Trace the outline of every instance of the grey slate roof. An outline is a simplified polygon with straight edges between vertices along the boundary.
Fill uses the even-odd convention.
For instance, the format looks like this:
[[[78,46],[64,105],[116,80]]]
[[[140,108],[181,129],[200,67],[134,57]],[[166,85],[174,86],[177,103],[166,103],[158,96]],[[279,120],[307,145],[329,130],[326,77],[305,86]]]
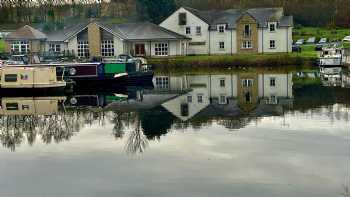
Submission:
[[[38,30],[28,25],[26,25],[24,26],[13,32],[12,32],[8,35],[6,37],[7,40],[44,40],[47,38],[45,34]]]
[[[97,23],[100,27],[113,34],[118,36],[123,39],[128,40],[168,40],[189,39],[185,36],[181,35],[149,22],[127,23],[116,24],[110,23],[104,23],[106,22],[96,20],[92,22]],[[47,32],[47,41],[65,41],[71,37],[77,34],[87,27],[90,22],[82,22],[84,23],[77,24],[71,27],[66,28],[63,30],[55,32]]]
[[[239,18],[245,14],[249,14],[256,19],[260,27],[267,27],[267,22],[273,20],[279,22],[281,26],[293,26],[293,17],[289,16],[283,16],[283,8],[256,8],[244,10],[237,9],[221,10],[212,10],[202,11],[187,7],[183,8],[187,10],[211,26],[211,29],[215,29],[217,24],[227,24],[229,29],[233,29],[236,28],[236,23]]]
[[[113,24],[106,24],[99,22],[103,28],[104,27],[105,27],[110,30],[119,35],[124,39],[129,40],[168,40],[189,39],[187,37],[176,33],[159,26],[152,23],[146,22],[133,23]]]
[[[52,32],[46,32],[47,37],[47,41],[55,42],[64,41],[68,39],[77,33],[86,28],[89,23],[87,22],[82,22],[65,28],[63,30]]]

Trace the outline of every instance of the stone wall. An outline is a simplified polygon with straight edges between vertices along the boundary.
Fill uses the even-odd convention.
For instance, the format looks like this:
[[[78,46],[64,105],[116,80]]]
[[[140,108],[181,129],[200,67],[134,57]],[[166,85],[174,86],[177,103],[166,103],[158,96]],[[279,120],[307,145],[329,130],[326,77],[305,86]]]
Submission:
[[[90,57],[97,57],[101,56],[101,34],[100,27],[95,23],[90,23],[88,26],[88,37],[89,45]]]
[[[237,36],[236,34],[237,42],[237,52],[240,53],[258,53],[258,26],[257,22],[251,15],[247,14],[245,14],[238,20],[237,25]],[[252,48],[250,49],[243,49],[242,46],[243,41],[251,41],[252,45]],[[248,24],[249,24],[251,28],[251,32],[250,36],[245,36],[244,33],[244,26]]]

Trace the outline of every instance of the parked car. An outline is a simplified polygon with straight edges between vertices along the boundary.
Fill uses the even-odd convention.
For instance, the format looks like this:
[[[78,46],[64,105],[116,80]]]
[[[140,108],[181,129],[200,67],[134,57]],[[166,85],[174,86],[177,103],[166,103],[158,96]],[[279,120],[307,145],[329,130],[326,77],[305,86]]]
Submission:
[[[317,43],[322,44],[326,44],[328,40],[327,38],[321,38],[319,42]]]
[[[341,41],[346,42],[350,42],[350,36],[347,36]]]
[[[309,39],[305,42],[308,44],[314,44],[316,41],[316,37],[312,37],[308,38]]]
[[[302,50],[300,46],[301,45],[292,45],[292,52],[296,52],[300,53]]]
[[[318,43],[317,45],[316,43],[315,50],[316,51],[322,51],[323,47],[327,44],[326,43],[322,44],[323,43]]]
[[[299,45],[300,45],[304,44],[304,39],[299,39],[299,41],[298,39],[296,43],[294,44]]]

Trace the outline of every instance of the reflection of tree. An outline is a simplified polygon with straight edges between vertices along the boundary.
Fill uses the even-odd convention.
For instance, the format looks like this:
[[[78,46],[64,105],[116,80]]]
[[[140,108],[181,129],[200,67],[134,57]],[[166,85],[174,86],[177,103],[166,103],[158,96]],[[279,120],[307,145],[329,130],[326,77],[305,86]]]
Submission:
[[[104,112],[93,112],[85,110],[76,110],[64,111],[59,111],[58,113],[51,115],[10,115],[0,116],[0,140],[4,147],[8,148],[12,151],[15,151],[16,147],[27,140],[29,145],[33,145],[39,136],[44,143],[49,144],[53,142],[58,143],[70,139],[74,134],[74,132],[79,132],[85,125],[90,124],[90,125],[97,121],[100,125],[104,123]]]
[[[130,133],[126,144],[126,152],[130,154],[132,154],[143,153],[145,149],[146,149],[148,145],[148,141],[146,137],[143,132],[141,125],[141,121],[138,119],[137,118],[134,124],[134,127]]]

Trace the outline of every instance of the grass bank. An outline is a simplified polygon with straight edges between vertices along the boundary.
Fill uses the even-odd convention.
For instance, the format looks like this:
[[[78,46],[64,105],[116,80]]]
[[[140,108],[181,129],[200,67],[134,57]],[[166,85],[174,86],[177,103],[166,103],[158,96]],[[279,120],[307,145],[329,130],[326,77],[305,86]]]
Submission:
[[[295,27],[293,31],[293,38],[295,41],[299,39],[304,39],[306,40],[311,37],[316,37],[317,41],[322,38],[327,38],[332,41],[335,40],[341,40],[346,36],[350,36],[350,28],[337,28],[317,27]]]
[[[6,52],[5,51],[5,43],[3,39],[0,39],[0,53]]]
[[[211,71],[215,69],[217,71],[223,71],[227,70],[254,67],[254,68],[261,67],[273,68],[284,67],[300,67],[306,65],[312,65],[314,62],[317,56],[304,52],[302,53],[293,53],[287,54],[283,53],[277,54],[241,54],[231,55],[195,56],[190,56],[169,58],[163,59],[164,58],[150,59],[147,61],[154,66],[155,70],[167,72],[198,71]]]

